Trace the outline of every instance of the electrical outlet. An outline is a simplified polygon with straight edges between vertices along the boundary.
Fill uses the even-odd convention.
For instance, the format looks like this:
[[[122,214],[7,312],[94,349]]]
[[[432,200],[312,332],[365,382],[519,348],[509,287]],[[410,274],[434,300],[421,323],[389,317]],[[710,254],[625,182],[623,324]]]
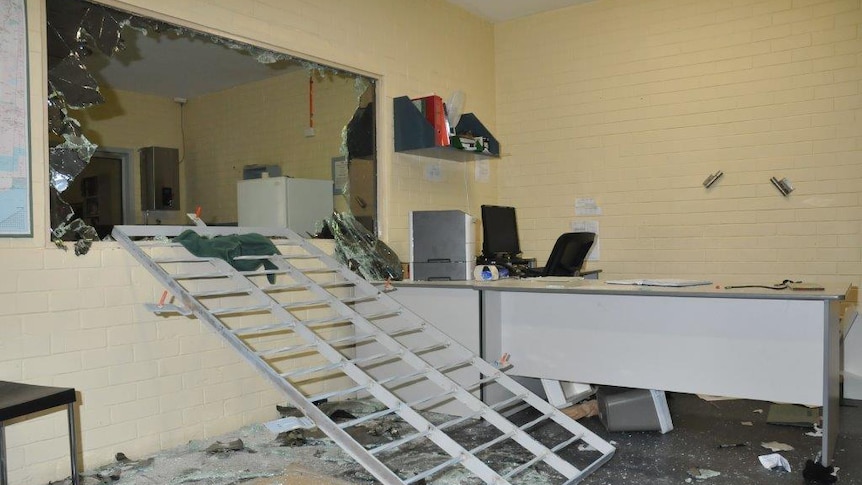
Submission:
[[[313,127],[309,127],[305,129],[304,134],[305,137],[314,137],[315,135],[315,130]]]

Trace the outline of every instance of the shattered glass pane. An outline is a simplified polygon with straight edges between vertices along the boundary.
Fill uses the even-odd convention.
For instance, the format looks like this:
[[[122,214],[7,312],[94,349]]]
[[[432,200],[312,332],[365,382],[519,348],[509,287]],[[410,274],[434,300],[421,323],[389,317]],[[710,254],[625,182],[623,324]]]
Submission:
[[[80,123],[75,119],[68,116],[68,112],[65,101],[61,93],[54,91],[48,96],[48,125],[51,133],[58,136],[63,136],[64,133],[75,136],[80,136]]]
[[[203,39],[250,55],[262,64],[291,63],[319,76],[348,76],[354,80],[358,103],[353,118],[359,125],[343,130],[341,151],[350,164],[350,180],[345,189],[358,187],[362,194],[345,193],[347,210],[356,211],[360,222],[370,229],[368,245],[370,251],[379,251],[376,257],[385,259],[367,264],[370,274],[400,276],[400,265],[397,260],[385,262],[386,251],[390,250],[375,243],[374,231],[376,215],[376,160],[373,120],[374,80],[346,71],[259,47],[151,19],[81,0],[46,0],[48,79],[50,93],[48,101],[48,122],[52,144],[62,137],[62,143],[50,148],[49,173],[52,196],[51,221],[56,237],[76,235],[84,240],[76,250],[83,254],[89,249],[89,242],[96,239],[95,230],[88,230],[88,226],[60,196],[87,165],[96,148],[82,133],[80,123],[69,115],[71,109],[83,109],[105,102],[97,82],[83,60],[97,50],[109,57],[124,48],[123,29],[128,28],[147,34],[164,34]],[[360,254],[350,256],[357,261],[364,261]],[[369,119],[372,127],[366,126]]]
[[[85,34],[94,40],[95,44],[101,52],[107,56],[111,55],[118,50],[121,40],[120,34],[122,26],[122,22],[127,20],[129,15],[118,17],[112,12],[94,6],[88,9],[84,17],[81,22],[81,27],[78,32],[78,40],[82,41],[82,34]]]
[[[98,147],[82,136],[64,134],[65,141],[61,144],[51,148],[49,156],[50,185],[60,192],[65,191],[70,181],[81,173]]]
[[[348,213],[337,213],[330,217],[327,222],[336,242],[335,257],[343,264],[347,265],[366,279],[371,281],[396,280],[403,280],[403,273],[399,258],[391,248],[380,240],[360,223],[354,216]]]
[[[77,54],[74,51],[48,72],[48,79],[53,89],[63,93],[69,108],[81,109],[98,104],[104,103],[104,99],[99,91],[98,83],[89,73]]]

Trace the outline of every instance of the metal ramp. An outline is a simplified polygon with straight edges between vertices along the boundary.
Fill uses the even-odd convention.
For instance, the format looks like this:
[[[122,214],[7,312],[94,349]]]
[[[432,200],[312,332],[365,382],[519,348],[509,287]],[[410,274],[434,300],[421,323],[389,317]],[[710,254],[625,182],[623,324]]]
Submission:
[[[457,476],[459,483],[515,484],[541,476],[546,483],[577,483],[610,459],[615,451],[614,447],[453,340],[289,229],[200,226],[115,226],[112,236],[170,291],[175,302],[149,305],[157,313],[192,314],[209,325],[338,445],[383,484],[406,484]],[[189,229],[205,237],[257,233],[271,239],[281,254],[269,256],[237,256],[235,260],[269,261],[268,267],[241,272],[222,259],[196,256],[169,239]],[[398,416],[413,430],[383,445],[363,446],[348,432],[353,428]],[[315,402],[350,398],[363,395],[377,401],[380,411],[338,423],[322,412]],[[405,463],[411,449],[421,446],[434,448],[441,458],[421,470],[407,470]],[[443,422],[428,420],[426,411],[455,400],[467,408],[466,416],[447,416]],[[477,397],[478,389],[491,384],[506,390],[504,399],[488,406]],[[470,426],[483,426],[492,436],[478,445],[453,431]],[[405,371],[383,378],[374,378],[375,368],[396,364]],[[429,390],[423,397],[404,397],[403,389],[421,382]],[[488,459],[505,449],[505,461]],[[463,383],[463,375],[476,377]]]

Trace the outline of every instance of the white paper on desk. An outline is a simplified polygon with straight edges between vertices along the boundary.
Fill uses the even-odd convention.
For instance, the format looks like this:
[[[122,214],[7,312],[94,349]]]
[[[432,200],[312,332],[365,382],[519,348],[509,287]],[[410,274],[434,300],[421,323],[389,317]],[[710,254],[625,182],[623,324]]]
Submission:
[[[713,282],[705,280],[664,279],[630,279],[626,280],[610,280],[606,281],[607,284],[620,285],[647,286],[674,287],[684,287],[710,285]]]
[[[600,260],[600,248],[599,225],[598,221],[580,220],[582,221],[571,221],[571,230],[574,232],[593,232],[596,236],[594,242],[585,260],[588,261],[596,261]]]

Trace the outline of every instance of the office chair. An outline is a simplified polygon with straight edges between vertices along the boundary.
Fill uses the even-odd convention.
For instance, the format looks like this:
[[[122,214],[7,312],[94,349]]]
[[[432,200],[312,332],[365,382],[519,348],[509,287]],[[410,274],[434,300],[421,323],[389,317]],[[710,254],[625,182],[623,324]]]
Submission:
[[[595,234],[590,232],[563,233],[557,240],[545,266],[540,268],[533,268],[529,270],[527,276],[577,276],[595,239]]]

